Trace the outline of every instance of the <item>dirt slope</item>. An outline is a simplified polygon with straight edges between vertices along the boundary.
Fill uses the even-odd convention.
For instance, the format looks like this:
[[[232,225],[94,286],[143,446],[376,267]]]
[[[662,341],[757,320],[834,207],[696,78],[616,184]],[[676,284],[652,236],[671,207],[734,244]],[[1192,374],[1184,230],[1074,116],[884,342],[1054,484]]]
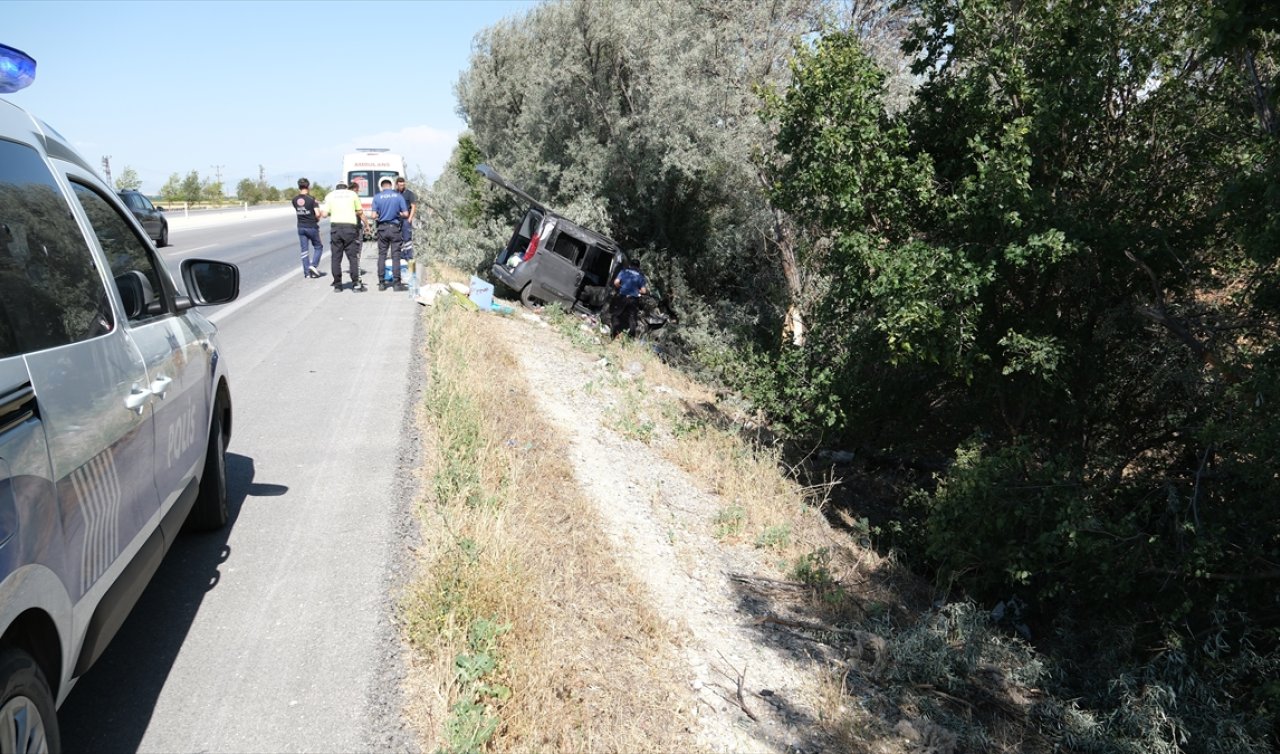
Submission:
[[[618,558],[646,585],[653,606],[681,640],[687,684],[699,697],[698,732],[708,750],[728,752],[799,752],[830,748],[816,722],[822,706],[824,666],[839,659],[824,656],[825,645],[802,641],[764,621],[766,610],[729,575],[767,573],[764,550],[726,545],[715,538],[713,521],[728,502],[698,489],[688,475],[651,445],[623,436],[618,427],[645,420],[635,415],[637,391],[672,391],[645,378],[640,358],[615,350],[614,361],[583,353],[552,328],[517,317],[498,330],[520,362],[540,412],[569,439],[577,482],[596,504]]]

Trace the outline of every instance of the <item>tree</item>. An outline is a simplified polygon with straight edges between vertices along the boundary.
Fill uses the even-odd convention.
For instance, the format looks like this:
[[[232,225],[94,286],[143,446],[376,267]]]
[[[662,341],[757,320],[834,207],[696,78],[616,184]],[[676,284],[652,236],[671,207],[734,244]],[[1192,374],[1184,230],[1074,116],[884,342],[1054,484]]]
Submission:
[[[222,183],[207,179],[201,185],[201,196],[203,201],[217,204],[221,204],[225,198]]]
[[[172,173],[160,191],[160,195],[165,201],[170,203],[183,200],[183,196],[182,179],[178,173]]]
[[[256,205],[263,200],[263,193],[258,183],[248,178],[243,178],[237,183],[236,195],[238,200],[252,205]]]
[[[946,459],[945,470],[918,497],[925,536],[914,552],[978,598],[993,602],[1017,593],[1040,616],[1071,616],[1098,631],[1109,624],[1139,626],[1131,647],[1195,648],[1210,634],[1240,651],[1275,651],[1274,597],[1280,541],[1273,504],[1280,490],[1270,459],[1280,456],[1280,432],[1265,405],[1280,386],[1275,221],[1277,140],[1257,84],[1275,79],[1277,30],[1258,23],[1217,54],[1209,43],[1223,18],[1191,0],[1154,4],[1143,0],[1075,1],[921,0],[908,49],[923,80],[913,104],[897,114],[881,106],[885,77],[855,39],[831,33],[798,52],[794,78],[767,111],[778,124],[777,152],[770,164],[774,201],[823,240],[821,269],[828,283],[811,324],[817,348],[775,354],[772,409],[815,432],[819,427],[796,408],[823,407],[832,432],[856,442]],[[1252,736],[1274,719],[1264,686],[1245,680],[1213,650],[1191,659],[1198,671],[1237,679],[1215,697],[1239,699]],[[1183,699],[1203,741],[1221,720]]]
[[[769,147],[768,125],[758,117],[759,89],[786,81],[793,38],[822,28],[823,19],[844,6],[811,0],[759,3],[736,0],[716,4],[663,1],[640,4],[573,2],[541,5],[525,17],[508,20],[480,35],[470,67],[458,84],[459,105],[470,129],[470,141],[464,144],[536,196],[645,255],[647,270],[687,305],[679,338],[706,337],[698,348],[722,348],[727,323],[730,337],[754,338],[757,324],[777,335],[784,317],[795,320],[808,296],[787,219],[770,209],[755,157]],[[839,18],[867,35],[900,35],[902,14],[884,10],[890,3],[857,3],[858,13]],[[486,210],[489,218],[510,205],[500,198]],[[896,45],[885,45],[888,55],[896,55]]]
[[[191,203],[200,202],[203,195],[203,187],[198,172],[192,169],[182,181],[180,187],[180,198],[184,201]]]
[[[125,166],[115,181],[115,187],[118,191],[131,190],[138,190],[141,186],[141,181],[136,171],[130,166]]]

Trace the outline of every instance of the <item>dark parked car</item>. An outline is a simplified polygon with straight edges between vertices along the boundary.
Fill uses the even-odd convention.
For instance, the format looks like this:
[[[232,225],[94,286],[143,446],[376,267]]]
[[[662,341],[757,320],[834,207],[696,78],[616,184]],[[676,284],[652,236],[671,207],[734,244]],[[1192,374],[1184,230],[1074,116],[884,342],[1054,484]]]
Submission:
[[[626,262],[627,256],[612,239],[580,225],[548,208],[517,186],[509,182],[488,165],[479,165],[476,170],[493,183],[507,190],[529,208],[516,224],[510,240],[498,253],[491,267],[491,276],[516,293],[527,307],[549,302],[558,304],[569,310],[596,315],[602,314],[609,306],[613,293],[611,283]],[[642,305],[639,326],[645,332],[666,325],[667,319],[653,298],[648,298]]]
[[[167,220],[164,215],[164,208],[153,204],[147,196],[136,190],[125,190],[119,192],[120,197],[158,247],[168,246],[168,227]]]

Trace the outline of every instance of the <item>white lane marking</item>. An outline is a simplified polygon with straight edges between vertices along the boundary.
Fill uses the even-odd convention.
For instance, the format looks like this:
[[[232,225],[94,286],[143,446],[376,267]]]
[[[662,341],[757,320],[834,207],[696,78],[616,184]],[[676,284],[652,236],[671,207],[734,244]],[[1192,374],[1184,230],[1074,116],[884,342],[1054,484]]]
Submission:
[[[251,235],[250,237],[253,238],[280,232],[279,230],[271,230],[273,231],[268,231]]]
[[[206,315],[209,320],[215,324],[230,316],[242,308],[273,291],[281,285],[291,279],[296,279],[298,273],[295,269],[286,273],[244,298],[239,299],[223,308]]]
[[[205,249],[212,248],[220,244],[208,244],[206,245],[200,246],[189,249],[183,250],[178,253],[182,254],[189,253]]]

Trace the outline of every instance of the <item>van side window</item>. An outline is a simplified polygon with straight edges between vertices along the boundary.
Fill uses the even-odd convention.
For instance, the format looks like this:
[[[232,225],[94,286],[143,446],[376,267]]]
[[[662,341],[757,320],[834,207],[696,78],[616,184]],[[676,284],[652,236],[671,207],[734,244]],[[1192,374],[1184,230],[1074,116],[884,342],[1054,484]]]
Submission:
[[[49,168],[34,148],[0,139],[0,358],[52,348],[92,338],[110,331],[114,323],[108,299],[91,252]]]
[[[566,233],[562,232],[553,240],[552,251],[558,255],[563,257],[576,265],[582,257],[586,247],[585,243],[573,237]]]
[[[127,220],[104,197],[88,186],[73,182],[72,187],[86,214],[104,253],[129,322],[136,323],[167,313],[161,279],[149,247],[133,231]]]
[[[588,259],[581,265],[584,272],[584,279],[595,285],[606,285],[610,283],[609,276],[613,261],[613,255],[609,251],[596,247],[591,247],[588,252]]]

